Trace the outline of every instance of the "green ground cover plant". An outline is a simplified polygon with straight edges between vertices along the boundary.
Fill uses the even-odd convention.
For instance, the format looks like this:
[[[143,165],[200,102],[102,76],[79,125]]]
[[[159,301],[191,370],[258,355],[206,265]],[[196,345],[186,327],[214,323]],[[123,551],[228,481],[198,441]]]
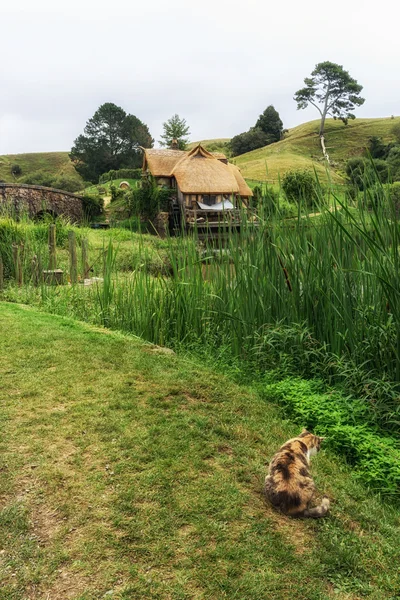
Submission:
[[[299,426],[281,418],[279,409],[266,398],[191,359],[170,354],[135,338],[20,306],[0,302],[0,325],[9,335],[0,337],[0,374],[2,385],[0,404],[0,600],[20,600],[27,597],[91,600],[111,597],[118,600],[180,598],[258,600],[262,598],[312,600],[357,600],[361,598],[396,600],[399,588],[399,510],[367,492],[347,465],[324,449],[313,460],[312,470],[319,490],[332,498],[331,516],[318,521],[292,520],[272,510],[263,500],[261,493],[267,462],[282,442],[299,432]]]

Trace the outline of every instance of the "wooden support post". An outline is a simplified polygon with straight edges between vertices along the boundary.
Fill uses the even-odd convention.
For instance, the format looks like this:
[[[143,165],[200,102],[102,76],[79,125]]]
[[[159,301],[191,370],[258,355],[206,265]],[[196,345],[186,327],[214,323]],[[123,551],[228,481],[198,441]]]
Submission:
[[[82,257],[82,269],[83,279],[87,279],[89,276],[89,271],[90,269],[88,261],[88,240],[85,238],[83,238],[81,243]]]
[[[14,267],[14,271],[15,281],[19,284],[17,285],[21,286],[23,282],[23,278],[21,260],[21,251],[24,247],[22,245],[21,247],[14,243],[12,246],[12,250]]]
[[[32,276],[32,281],[34,286],[38,286],[39,284],[39,267],[37,255],[34,255],[31,262]]]
[[[0,254],[0,292],[3,288],[4,284],[4,269],[2,256]]]
[[[56,268],[56,261],[57,263],[56,256],[56,225],[54,224],[50,224],[49,229],[49,270],[55,270]]]
[[[69,246],[69,254],[70,276],[70,280],[71,284],[77,284],[77,278],[78,274],[77,269],[77,260],[76,243],[76,239],[75,232],[71,230],[68,234]]]

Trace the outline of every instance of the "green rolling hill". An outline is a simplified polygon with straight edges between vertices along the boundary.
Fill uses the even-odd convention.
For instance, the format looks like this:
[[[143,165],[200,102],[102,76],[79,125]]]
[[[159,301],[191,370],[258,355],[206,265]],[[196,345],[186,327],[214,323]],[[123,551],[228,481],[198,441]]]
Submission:
[[[287,171],[291,169],[314,169],[323,180],[328,177],[322,155],[318,135],[319,119],[302,124],[287,131],[283,140],[231,159],[241,170],[246,179],[275,181]],[[400,122],[400,117],[395,118],[359,119],[352,121],[346,126],[339,120],[327,119],[325,136],[327,149],[332,163],[329,175],[334,182],[340,183],[343,179],[344,167],[347,159],[361,154],[368,145],[369,138],[377,136],[387,143],[395,139],[391,132],[394,124]],[[0,156],[0,179],[7,182],[15,181],[38,170],[42,170],[55,175],[63,175],[78,176],[70,160],[67,152],[47,152],[45,153],[32,153]],[[229,138],[218,138],[200,141],[211,152],[223,152],[229,156]],[[18,164],[22,170],[21,176],[15,179],[11,174],[12,164]],[[189,148],[194,147],[198,142],[189,143]]]
[[[250,179],[275,181],[287,171],[291,169],[301,169],[305,168],[314,169],[322,179],[326,179],[327,175],[325,165],[322,156],[318,134],[319,120],[314,120],[288,130],[283,140],[231,159],[241,170],[245,178]],[[400,116],[393,119],[389,118],[369,119],[357,119],[351,122],[346,126],[339,120],[327,119],[325,135],[327,150],[333,163],[330,174],[332,180],[339,183],[342,179],[345,163],[347,159],[361,154],[368,145],[369,138],[373,136],[381,137],[384,142],[388,143],[394,139],[391,130],[394,124],[400,122]],[[227,139],[204,140],[203,145],[208,149],[221,148],[221,142],[226,143]]]
[[[0,180],[7,182],[16,182],[26,176],[31,174],[36,171],[41,170],[56,176],[64,175],[79,178],[79,176],[76,172],[70,159],[68,152],[47,152],[43,153],[29,153],[4,155],[0,156]],[[11,172],[11,167],[17,163],[22,171],[19,177],[14,178]]]

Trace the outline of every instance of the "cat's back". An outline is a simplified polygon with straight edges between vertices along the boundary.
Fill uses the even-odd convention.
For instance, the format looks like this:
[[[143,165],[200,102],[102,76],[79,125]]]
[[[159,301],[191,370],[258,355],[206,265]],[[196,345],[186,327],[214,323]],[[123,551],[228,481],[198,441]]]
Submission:
[[[297,509],[308,502],[314,491],[314,484],[309,472],[308,447],[300,438],[295,438],[286,442],[278,451],[271,460],[269,467],[269,472],[265,481],[265,493],[267,497],[274,506],[278,507],[287,512]]]

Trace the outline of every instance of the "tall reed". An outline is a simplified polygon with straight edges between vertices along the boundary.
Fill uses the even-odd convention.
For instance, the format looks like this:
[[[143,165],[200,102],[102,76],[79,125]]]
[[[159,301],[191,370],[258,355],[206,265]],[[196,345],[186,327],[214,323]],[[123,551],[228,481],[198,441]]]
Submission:
[[[241,232],[230,231],[224,240],[198,242],[195,235],[169,241],[170,276],[155,276],[138,264],[130,276],[123,276],[115,271],[115,248],[107,247],[104,282],[87,289],[44,290],[40,301],[46,308],[133,333],[157,344],[190,347],[216,357],[223,353],[226,360],[240,360],[241,364],[260,374],[269,369],[284,373],[323,377],[331,383],[343,385],[349,392],[365,398],[370,408],[371,421],[395,433],[400,422],[400,323],[399,228],[397,209],[384,186],[378,186],[350,204],[333,191],[327,207],[325,191],[319,188],[320,214],[311,216],[299,210],[298,218],[283,219],[278,206],[266,212],[261,205],[257,216],[242,215]],[[141,261],[146,261],[147,247],[143,246]]]

